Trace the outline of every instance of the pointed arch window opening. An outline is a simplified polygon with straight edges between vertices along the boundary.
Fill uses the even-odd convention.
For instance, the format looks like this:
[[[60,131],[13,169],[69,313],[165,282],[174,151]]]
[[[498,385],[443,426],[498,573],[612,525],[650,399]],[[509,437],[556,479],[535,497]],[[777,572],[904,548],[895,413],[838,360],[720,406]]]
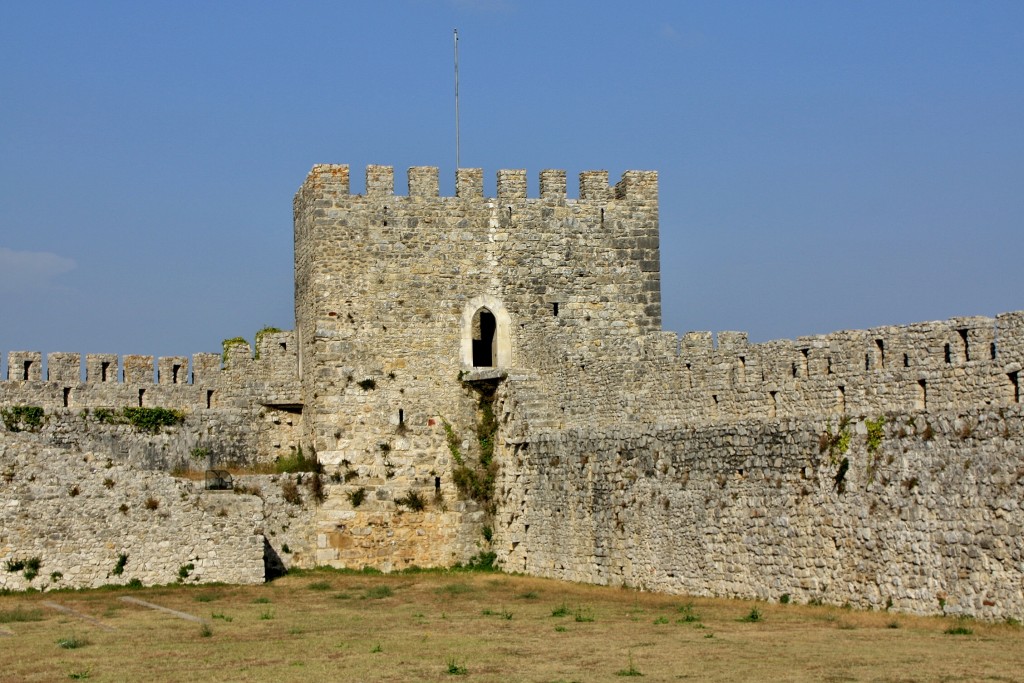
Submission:
[[[463,368],[498,369],[506,369],[512,367],[512,341],[511,332],[514,324],[508,311],[500,300],[490,295],[481,295],[472,298],[464,305],[460,323],[461,335],[460,361]]]
[[[473,333],[472,346],[472,366],[477,367],[494,367],[496,356],[496,319],[491,311],[485,307],[480,309],[473,315],[472,326]]]

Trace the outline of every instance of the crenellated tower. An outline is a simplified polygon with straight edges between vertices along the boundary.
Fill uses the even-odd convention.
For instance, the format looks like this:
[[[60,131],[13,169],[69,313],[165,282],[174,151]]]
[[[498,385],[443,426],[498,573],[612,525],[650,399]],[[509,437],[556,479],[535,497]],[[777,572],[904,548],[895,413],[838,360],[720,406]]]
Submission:
[[[499,170],[496,197],[484,197],[481,169],[458,169],[455,197],[440,197],[437,167],[409,168],[407,196],[395,195],[392,167],[368,166],[365,195],[350,193],[348,165],[317,165],[295,197],[296,325],[306,438],[337,483],[321,513],[319,562],[347,565],[439,565],[464,560],[474,551],[487,504],[459,493],[455,481],[460,458],[473,458],[479,448],[482,402],[504,375],[543,376],[545,369],[568,362],[585,365],[589,359],[629,346],[661,325],[657,174],[630,170],[612,187],[605,170],[581,173],[578,199],[567,198],[565,171],[547,170],[540,172],[540,197],[528,197],[525,170]],[[395,502],[411,496],[428,502],[421,511]]]

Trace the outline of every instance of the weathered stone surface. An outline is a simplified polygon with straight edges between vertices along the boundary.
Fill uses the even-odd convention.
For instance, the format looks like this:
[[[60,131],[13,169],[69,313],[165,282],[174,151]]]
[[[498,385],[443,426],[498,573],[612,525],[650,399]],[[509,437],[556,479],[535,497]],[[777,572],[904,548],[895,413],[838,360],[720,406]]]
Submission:
[[[273,563],[391,568],[453,564],[492,549],[508,569],[569,579],[699,594],[813,600],[924,613],[938,612],[1019,618],[1024,606],[1022,417],[1018,376],[1024,364],[1024,316],[1021,312],[750,344],[744,332],[662,332],[657,174],[630,170],[612,188],[606,170],[580,173],[578,200],[567,197],[565,171],[541,171],[539,198],[529,198],[525,171],[499,170],[496,197],[484,197],[481,169],[458,169],[455,197],[439,197],[436,167],[410,168],[407,195],[395,195],[393,167],[369,166],[364,196],[351,194],[348,165],[317,165],[294,198],[296,330],[260,333],[255,356],[247,344],[229,345],[223,353],[178,357],[87,355],[83,382],[79,354],[43,354],[11,351],[0,387],[0,406],[30,405],[45,408],[45,421],[32,436],[0,434],[16,483],[1,490],[0,562],[37,551],[48,566],[88,567],[65,572],[83,585],[95,584],[118,542],[91,530],[90,519],[117,520],[118,538],[136,539],[86,472],[54,470],[54,458],[105,463],[167,497],[177,491],[182,507],[150,520],[151,536],[132,540],[132,554],[151,555],[143,581],[165,581],[182,554],[203,556],[203,579],[226,550],[211,551],[207,499],[165,474],[178,467],[260,466],[301,449],[322,463],[323,504],[312,501],[309,475],[239,477],[240,484],[262,489],[252,508],[225,508],[228,520],[246,519]],[[455,485],[458,473],[492,445],[499,468],[494,498],[473,500]],[[184,424],[149,434],[102,418],[132,405],[183,410]],[[237,522],[229,555],[245,566],[232,580],[256,580],[245,523]],[[81,553],[43,522],[50,515],[87,540]],[[79,495],[56,506],[69,475],[88,483]],[[494,388],[495,433],[477,433],[484,417]]]

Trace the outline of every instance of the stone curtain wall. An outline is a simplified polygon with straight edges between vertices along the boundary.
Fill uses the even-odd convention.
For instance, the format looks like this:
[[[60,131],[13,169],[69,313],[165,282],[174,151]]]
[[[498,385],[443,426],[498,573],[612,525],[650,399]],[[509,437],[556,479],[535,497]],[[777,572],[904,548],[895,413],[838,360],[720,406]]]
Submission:
[[[870,416],[884,413],[933,412],[985,406],[1011,406],[1021,403],[1020,372],[1024,362],[1024,311],[989,318],[977,317],[837,333],[750,345],[742,333],[719,333],[716,347],[710,333],[656,333],[639,339],[619,357],[598,355],[587,366],[567,365],[547,377],[547,422],[566,429],[632,420],[650,424],[715,425],[756,418],[821,417],[844,414]]]
[[[152,356],[101,354],[86,354],[84,380],[81,353],[49,353],[44,375],[41,352],[8,352],[5,381],[0,381],[0,409],[18,405],[41,406],[47,415],[42,431],[58,445],[103,450],[117,459],[152,468],[207,467],[230,464],[243,465],[272,461],[301,445],[301,399],[297,378],[294,332],[266,333],[260,336],[257,359],[246,342],[228,347],[222,370],[220,354],[194,354],[190,370],[188,357],[161,357],[155,362]],[[125,425],[111,425],[97,418],[97,410],[118,410],[137,406],[178,410],[186,413],[186,425],[181,429],[155,436],[140,433]],[[194,449],[202,449],[208,454],[198,460],[193,454]]]
[[[0,522],[0,588],[85,587],[125,583],[136,578],[146,585],[176,582],[180,571],[188,572],[186,581],[240,583],[255,583],[264,581],[263,501],[256,496],[202,491],[202,483],[173,478],[165,472],[143,471],[109,460],[104,453],[71,451],[42,445],[36,437],[6,433],[0,443],[0,485],[3,491]],[[40,558],[39,576],[27,581],[23,571],[6,571],[7,562]],[[121,573],[115,571],[121,553],[128,557]]]
[[[751,420],[696,429],[643,427],[590,429],[540,435],[527,442],[504,446],[501,501],[494,544],[505,569],[566,580],[629,586],[658,591],[777,600],[788,594],[795,602],[815,601],[926,614],[941,612],[999,619],[1024,615],[1024,420],[1020,406],[889,416],[874,450],[870,449],[866,422],[851,422],[849,448],[844,454],[823,446],[823,433],[840,434],[839,419]],[[837,482],[844,457],[848,460],[841,487]]]

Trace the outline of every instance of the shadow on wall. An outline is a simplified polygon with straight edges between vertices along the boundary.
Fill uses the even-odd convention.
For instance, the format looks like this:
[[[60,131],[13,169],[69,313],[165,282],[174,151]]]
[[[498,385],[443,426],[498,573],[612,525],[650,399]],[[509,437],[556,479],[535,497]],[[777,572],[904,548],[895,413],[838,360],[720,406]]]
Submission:
[[[264,536],[264,564],[265,580],[268,581],[278,578],[287,574],[287,568],[277,551],[273,547]]]

